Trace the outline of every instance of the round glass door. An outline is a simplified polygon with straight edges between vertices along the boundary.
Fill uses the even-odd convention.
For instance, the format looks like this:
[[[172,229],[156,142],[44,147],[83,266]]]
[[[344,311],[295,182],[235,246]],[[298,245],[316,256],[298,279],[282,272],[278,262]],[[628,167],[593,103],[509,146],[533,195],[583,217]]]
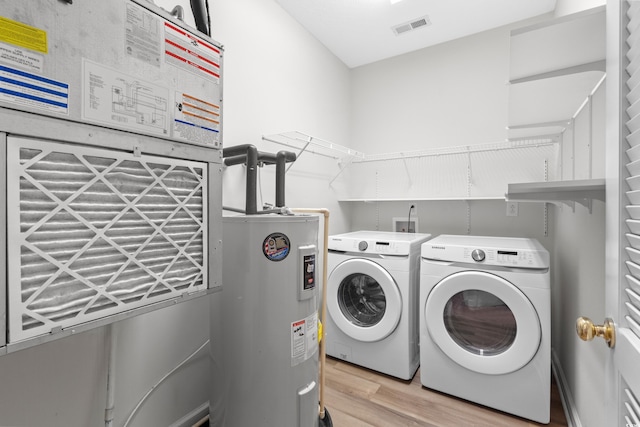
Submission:
[[[500,354],[508,350],[514,342],[517,332],[516,319],[508,306],[498,297],[486,291],[474,289],[459,292],[452,296],[445,305],[443,312],[443,321],[447,332],[454,342],[471,353],[483,356],[492,356]]]
[[[500,276],[480,271],[464,271],[450,275],[434,286],[427,298],[423,313],[430,336],[439,348],[450,358],[463,367],[484,374],[505,374],[519,369],[528,363],[536,353],[540,344],[541,336],[540,322],[534,307],[526,296],[515,286]]]
[[[402,300],[399,289],[392,276],[378,264],[366,259],[349,259],[336,267],[328,278],[327,289],[327,308],[332,319],[339,329],[350,337],[360,341],[372,342],[385,338],[395,329],[400,319],[402,308]]]
[[[338,303],[342,314],[355,325],[363,327],[372,327],[379,323],[383,318],[386,311],[387,302],[385,294],[379,283],[372,277],[363,273],[353,273],[344,278],[341,282],[338,288]]]

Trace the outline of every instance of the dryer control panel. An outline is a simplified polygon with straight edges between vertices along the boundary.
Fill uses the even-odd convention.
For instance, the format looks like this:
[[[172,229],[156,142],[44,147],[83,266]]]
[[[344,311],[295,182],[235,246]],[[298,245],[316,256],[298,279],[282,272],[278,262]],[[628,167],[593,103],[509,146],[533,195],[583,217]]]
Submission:
[[[422,258],[443,261],[522,268],[543,269],[549,267],[549,254],[535,239],[515,238],[496,238],[472,236],[449,236],[443,235],[422,244],[421,252]]]
[[[531,268],[536,266],[536,252],[522,250],[518,251],[514,250],[503,250],[491,248],[484,249],[465,247],[463,250],[463,257],[465,262],[487,263],[494,265],[502,265],[516,267],[527,267]]]

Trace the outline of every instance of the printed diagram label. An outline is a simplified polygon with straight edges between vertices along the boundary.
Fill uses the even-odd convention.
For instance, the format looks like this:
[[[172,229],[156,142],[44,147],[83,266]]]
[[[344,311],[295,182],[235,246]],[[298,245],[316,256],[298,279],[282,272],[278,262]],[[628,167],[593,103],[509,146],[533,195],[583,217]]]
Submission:
[[[318,320],[317,311],[310,316],[292,323],[291,326],[291,348],[292,366],[295,366],[307,360],[317,352],[318,348],[318,328],[317,324]]]
[[[168,107],[169,91],[165,88],[119,72],[84,59],[83,64],[83,95],[82,118],[86,120],[114,126],[134,131],[169,136],[170,124]]]

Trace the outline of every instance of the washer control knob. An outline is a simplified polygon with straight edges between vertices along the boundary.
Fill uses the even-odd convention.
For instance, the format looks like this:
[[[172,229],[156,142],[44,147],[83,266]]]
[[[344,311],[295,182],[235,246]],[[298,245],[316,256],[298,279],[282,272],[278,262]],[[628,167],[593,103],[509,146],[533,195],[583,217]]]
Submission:
[[[479,249],[476,249],[472,251],[471,255],[474,261],[479,262],[481,262],[485,260],[485,253],[483,250]]]
[[[365,241],[360,241],[358,245],[358,249],[361,251],[365,251],[368,247],[368,243]]]

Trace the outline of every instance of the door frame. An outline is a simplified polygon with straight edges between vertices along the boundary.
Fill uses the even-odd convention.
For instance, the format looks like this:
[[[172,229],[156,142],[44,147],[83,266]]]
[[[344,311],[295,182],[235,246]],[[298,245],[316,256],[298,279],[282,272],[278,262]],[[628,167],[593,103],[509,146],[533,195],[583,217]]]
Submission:
[[[623,148],[623,142],[627,132],[624,119],[626,116],[624,90],[625,81],[623,75],[626,62],[622,32],[624,25],[626,0],[608,0],[606,7],[607,47],[606,48],[606,123],[605,184],[606,191],[605,206],[605,310],[606,316],[614,320],[617,331],[621,331],[620,318],[620,294],[624,279],[623,265],[627,257],[622,248],[625,230],[623,219],[624,215],[625,194],[622,184],[625,174],[626,154]],[[604,399],[605,419],[608,425],[618,425],[621,401],[620,384],[614,349],[608,352],[605,367]]]

